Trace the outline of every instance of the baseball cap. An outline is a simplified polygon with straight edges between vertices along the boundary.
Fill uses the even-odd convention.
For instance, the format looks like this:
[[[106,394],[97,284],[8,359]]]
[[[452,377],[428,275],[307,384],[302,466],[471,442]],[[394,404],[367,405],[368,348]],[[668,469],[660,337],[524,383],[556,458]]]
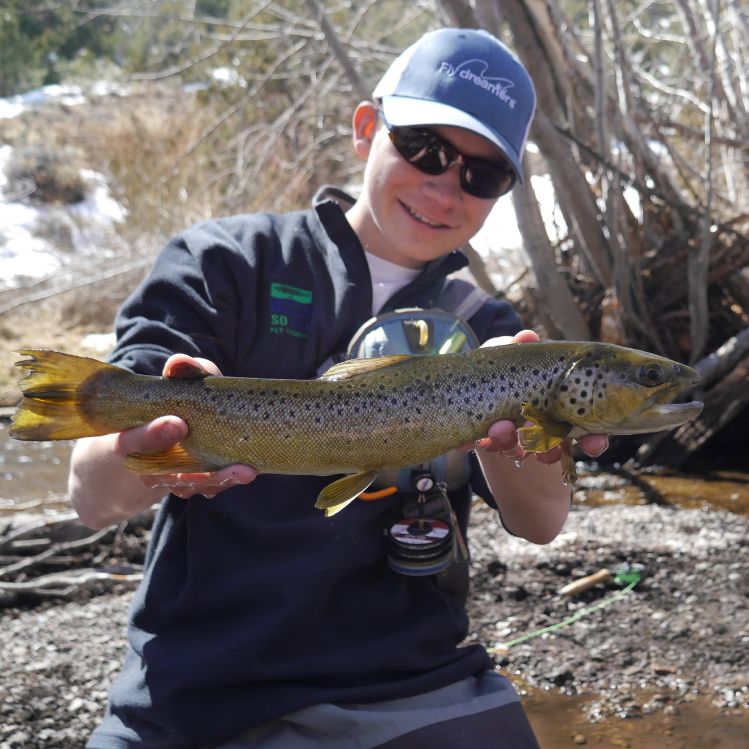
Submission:
[[[500,41],[484,30],[444,28],[426,34],[404,51],[391,65],[373,91],[373,98],[380,103],[389,124],[396,126],[442,125],[465,128],[485,137],[499,147],[512,163],[519,180],[523,182],[521,158],[536,105],[536,94],[531,78],[519,59]]]

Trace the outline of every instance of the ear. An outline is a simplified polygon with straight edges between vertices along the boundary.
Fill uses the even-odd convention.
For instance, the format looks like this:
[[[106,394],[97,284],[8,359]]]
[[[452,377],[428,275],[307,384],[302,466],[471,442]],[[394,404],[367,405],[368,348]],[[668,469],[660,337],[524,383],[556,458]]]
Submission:
[[[377,123],[378,117],[376,105],[369,101],[364,101],[357,106],[353,116],[352,123],[353,134],[352,135],[354,150],[360,158],[365,159],[369,156],[371,146],[377,130]]]

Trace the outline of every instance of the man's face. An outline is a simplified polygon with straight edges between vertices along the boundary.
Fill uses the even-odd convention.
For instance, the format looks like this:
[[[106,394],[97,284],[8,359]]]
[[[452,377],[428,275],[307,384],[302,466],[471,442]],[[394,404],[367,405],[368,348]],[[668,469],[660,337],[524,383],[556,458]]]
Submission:
[[[369,150],[362,193],[356,205],[349,213],[349,219],[366,249],[372,253],[403,266],[415,268],[462,246],[481,228],[497,199],[476,198],[463,191],[460,185],[460,164],[453,164],[444,174],[433,176],[422,173],[400,156],[389,139],[386,128],[379,126],[373,138]],[[449,142],[463,154],[494,161],[500,158],[500,150],[488,140],[470,131],[453,127],[434,126],[429,128]]]

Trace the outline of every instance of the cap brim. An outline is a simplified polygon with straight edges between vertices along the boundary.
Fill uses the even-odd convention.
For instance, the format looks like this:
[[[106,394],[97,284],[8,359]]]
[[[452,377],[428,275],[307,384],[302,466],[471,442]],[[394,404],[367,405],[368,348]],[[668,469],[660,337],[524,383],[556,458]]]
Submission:
[[[395,127],[439,125],[459,127],[472,131],[486,138],[498,147],[508,159],[514,168],[519,182],[524,185],[524,177],[521,165],[521,157],[507,140],[475,118],[463,111],[441,103],[417,98],[398,96],[383,96],[380,101],[387,122]]]

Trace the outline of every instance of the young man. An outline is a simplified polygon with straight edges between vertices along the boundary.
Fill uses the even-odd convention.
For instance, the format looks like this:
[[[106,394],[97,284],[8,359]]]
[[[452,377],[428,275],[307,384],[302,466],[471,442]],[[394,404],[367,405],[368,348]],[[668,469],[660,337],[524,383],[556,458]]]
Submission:
[[[403,575],[389,566],[383,536],[417,492],[408,488],[377,502],[357,502],[327,520],[313,504],[329,477],[259,475],[249,466],[232,466],[210,474],[137,477],[121,465],[128,452],[159,452],[183,438],[189,428],[181,419],[167,414],[140,429],[79,441],[72,457],[70,484],[72,500],[84,524],[99,528],[141,512],[169,491],[155,522],[143,582],[133,600],[126,663],[112,690],[107,714],[87,745],[95,749],[217,747],[224,749],[289,749],[313,747],[537,746],[514,692],[479,645],[457,647],[468,632],[462,595],[442,584],[438,575]],[[285,215],[255,214],[204,222],[169,241],[148,277],[124,305],[117,322],[118,342],[110,360],[134,371],[178,377],[197,366],[218,375],[312,379],[327,360],[340,358],[358,327],[373,314],[405,307],[435,307],[449,274],[466,264],[457,249],[480,229],[497,198],[522,178],[520,161],[536,98],[526,70],[499,41],[484,32],[447,29],[428,34],[400,56],[377,86],[373,102],[362,102],[353,114],[354,150],[366,163],[361,196],[345,211],[334,201]],[[471,472],[448,492],[464,534],[473,491],[498,508],[507,530],[540,544],[555,538],[566,518],[571,500],[555,452],[514,463],[521,451],[512,422],[499,422],[477,445],[480,465],[472,455]],[[534,340],[507,303],[489,299],[470,318],[471,327],[484,344]],[[606,437],[589,435],[582,442],[591,455],[603,451]]]

